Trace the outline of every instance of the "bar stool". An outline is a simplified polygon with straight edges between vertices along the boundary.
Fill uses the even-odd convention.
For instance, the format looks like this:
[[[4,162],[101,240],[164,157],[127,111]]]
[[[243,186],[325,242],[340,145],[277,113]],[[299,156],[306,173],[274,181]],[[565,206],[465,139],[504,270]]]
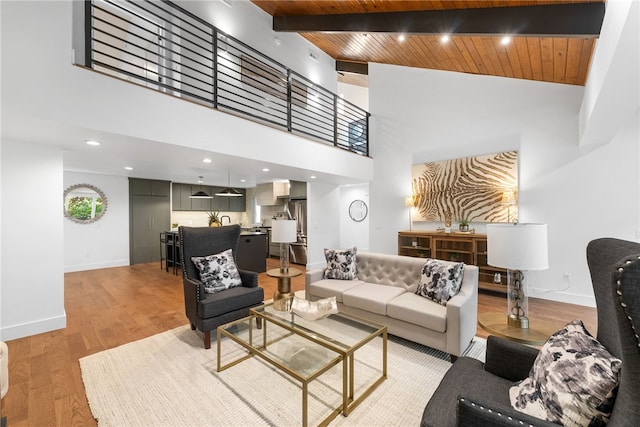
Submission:
[[[166,232],[160,232],[160,267],[162,270],[163,262],[164,260],[165,262],[166,268],[165,266],[166,271],[168,271],[167,256],[167,245],[168,233]]]
[[[172,234],[173,246],[172,257],[173,271],[174,275],[177,275],[178,269],[182,267],[181,253],[180,246],[180,241],[179,234],[176,232]]]

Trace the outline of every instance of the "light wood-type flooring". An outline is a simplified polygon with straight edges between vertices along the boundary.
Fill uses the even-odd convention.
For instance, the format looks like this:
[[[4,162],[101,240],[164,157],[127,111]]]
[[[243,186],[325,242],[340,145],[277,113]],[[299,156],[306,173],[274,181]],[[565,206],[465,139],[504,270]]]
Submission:
[[[188,323],[184,314],[182,278],[159,268],[159,263],[154,263],[65,274],[65,307],[68,326],[64,329],[9,341],[9,360],[10,382],[9,390],[2,403],[2,415],[6,416],[10,427],[32,426],[96,426],[87,402],[78,361],[82,357],[150,336]],[[559,325],[577,318],[582,319],[590,331],[595,334],[596,322],[595,309],[543,300],[529,299],[530,314]],[[480,293],[478,312],[506,311],[505,296]],[[271,298],[277,286],[277,281],[263,273],[259,277],[259,283],[265,290],[265,299]],[[304,274],[292,280],[294,290],[304,289]],[[278,268],[277,260],[269,259],[268,268]],[[479,327],[477,335],[487,337],[486,333]]]

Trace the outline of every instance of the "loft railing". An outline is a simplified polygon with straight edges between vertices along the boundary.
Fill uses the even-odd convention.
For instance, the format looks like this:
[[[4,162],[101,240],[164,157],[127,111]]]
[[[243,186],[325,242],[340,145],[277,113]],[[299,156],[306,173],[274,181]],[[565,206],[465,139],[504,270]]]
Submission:
[[[162,92],[296,133],[363,155],[369,156],[368,137],[369,113],[232,37],[180,7],[168,1],[93,0],[85,2],[85,66]]]

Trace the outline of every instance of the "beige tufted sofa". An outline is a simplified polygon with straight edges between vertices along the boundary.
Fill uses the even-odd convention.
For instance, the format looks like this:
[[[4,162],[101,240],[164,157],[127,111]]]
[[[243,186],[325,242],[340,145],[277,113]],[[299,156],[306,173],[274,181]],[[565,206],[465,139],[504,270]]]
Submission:
[[[420,280],[422,268],[426,259],[392,255],[369,253],[357,253],[357,278],[353,280],[324,279],[324,269],[309,270],[306,274],[305,283],[306,299],[315,300],[336,296],[339,311],[359,316],[386,325],[389,333],[451,354],[456,357],[461,355],[476,334],[478,290],[478,267],[465,265],[462,285],[459,293],[448,301],[447,305],[443,306],[415,293]]]

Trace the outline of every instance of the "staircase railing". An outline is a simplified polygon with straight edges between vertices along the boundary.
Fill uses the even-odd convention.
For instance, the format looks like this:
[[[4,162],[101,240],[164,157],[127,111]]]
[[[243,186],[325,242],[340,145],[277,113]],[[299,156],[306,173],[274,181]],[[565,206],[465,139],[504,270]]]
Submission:
[[[85,2],[85,66],[178,97],[311,138],[368,157],[369,113],[222,31],[186,10],[169,1],[92,0]]]

